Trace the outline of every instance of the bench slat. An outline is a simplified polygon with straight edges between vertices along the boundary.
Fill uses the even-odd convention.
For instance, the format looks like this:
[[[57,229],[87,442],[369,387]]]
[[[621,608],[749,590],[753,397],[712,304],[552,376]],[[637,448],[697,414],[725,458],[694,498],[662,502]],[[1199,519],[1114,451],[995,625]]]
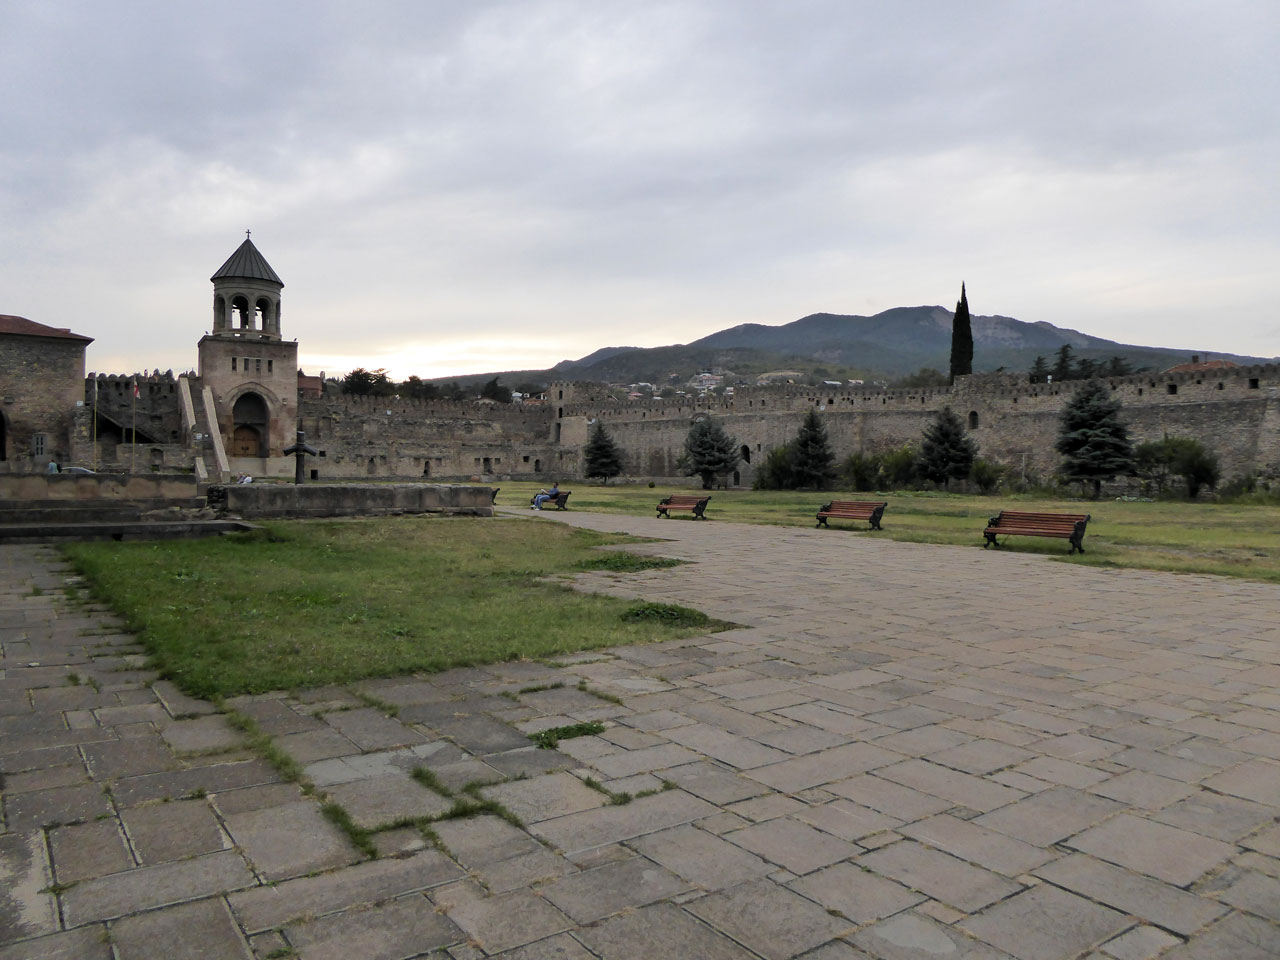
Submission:
[[[710,499],[710,495],[703,497],[684,495],[670,495],[659,502],[657,506],[657,517],[663,517],[670,518],[669,510],[691,510],[694,519],[707,519],[705,515],[705,509]]]
[[[1000,546],[997,537],[1003,535],[1035,536],[1068,539],[1072,547],[1071,552],[1084,552],[1082,542],[1087,524],[1092,516],[1087,514],[1065,514],[1017,511],[1002,511],[999,515],[991,518],[983,534],[985,538],[984,547]]]
[[[816,514],[818,526],[830,526],[827,522],[828,518],[859,520],[868,520],[872,529],[881,529],[880,522],[884,510],[887,506],[887,502],[860,501],[833,501],[822,506]]]

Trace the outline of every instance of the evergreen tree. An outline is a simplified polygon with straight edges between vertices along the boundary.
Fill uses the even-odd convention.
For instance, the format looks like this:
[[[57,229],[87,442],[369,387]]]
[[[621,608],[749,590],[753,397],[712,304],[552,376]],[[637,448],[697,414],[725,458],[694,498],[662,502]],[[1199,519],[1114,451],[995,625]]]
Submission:
[[[371,395],[389,395],[393,389],[384,368],[371,371],[361,368],[356,368],[345,376],[343,380],[343,392],[348,394],[364,396]]]
[[[1122,377],[1131,375],[1134,371],[1131,363],[1122,357],[1117,355],[1111,357],[1106,365],[1105,375],[1113,377]]]
[[[480,396],[483,399],[488,399],[503,403],[512,403],[512,398],[510,389],[500,384],[499,379],[496,375],[493,379],[485,383],[481,389]]]
[[[947,486],[952,479],[963,479],[969,475],[977,452],[975,442],[965,433],[962,421],[946,406],[925,431],[918,462],[919,473],[923,479]]]
[[[1057,352],[1054,365],[1051,372],[1054,381],[1059,382],[1072,379],[1074,364],[1072,354],[1072,348],[1070,344],[1063,344]]]
[[[716,476],[726,475],[736,468],[740,460],[740,454],[736,440],[728,435],[720,425],[710,417],[705,417],[694,423],[686,437],[682,462],[687,476],[698,475],[702,478],[703,489],[711,489]]]
[[[1099,361],[1091,358],[1081,357],[1076,365],[1073,374],[1075,379],[1090,379],[1100,374],[1101,365]]]
[[[753,483],[753,490],[780,490],[795,488],[793,465],[795,440],[783,445],[769,450],[757,469]]]
[[[1050,372],[1049,368],[1043,356],[1037,355],[1029,373],[1029,381],[1032,383],[1045,383]]]
[[[957,304],[953,320],[950,363],[950,382],[954,383],[955,378],[960,375],[967,375],[972,373],[974,345],[969,308],[964,284],[962,282],[962,295]]]
[[[831,485],[834,477],[835,456],[831,449],[826,429],[815,409],[810,408],[793,443],[792,466],[793,485],[797,488],[825,489]]]
[[[584,449],[585,477],[602,477],[606,485],[609,478],[619,475],[622,471],[621,454],[612,438],[602,423],[598,420]]]
[[[1090,380],[1079,387],[1062,412],[1056,449],[1063,455],[1062,475],[1068,480],[1076,480],[1093,485],[1093,499],[1098,498],[1102,481],[1113,479],[1119,474],[1132,472],[1134,468],[1134,454],[1125,425],[1119,418],[1120,402],[1112,397],[1110,389],[1099,380]]]

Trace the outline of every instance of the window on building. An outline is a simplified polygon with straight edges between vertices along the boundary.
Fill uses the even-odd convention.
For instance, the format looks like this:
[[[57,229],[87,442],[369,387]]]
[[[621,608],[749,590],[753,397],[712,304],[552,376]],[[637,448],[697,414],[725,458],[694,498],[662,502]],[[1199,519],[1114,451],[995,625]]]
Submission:
[[[1259,389],[1259,378],[1250,378],[1248,382],[1248,389]]]
[[[262,369],[262,360],[257,358],[256,363],[256,367],[255,372],[261,373]]]
[[[1167,395],[1176,395],[1178,391],[1178,385],[1175,383],[1169,383],[1166,385]]]
[[[970,411],[968,415],[968,426],[970,430],[977,429],[979,426],[979,415],[977,411]]]
[[[33,434],[31,441],[32,456],[43,456],[46,454],[47,440],[46,435],[42,434]]]
[[[528,455],[524,455],[522,459],[524,463],[526,463],[530,462],[530,456]]]
[[[273,360],[268,359],[267,364],[268,373],[273,372]]]
[[[232,356],[231,361],[231,369],[236,372],[237,369],[237,358]]]

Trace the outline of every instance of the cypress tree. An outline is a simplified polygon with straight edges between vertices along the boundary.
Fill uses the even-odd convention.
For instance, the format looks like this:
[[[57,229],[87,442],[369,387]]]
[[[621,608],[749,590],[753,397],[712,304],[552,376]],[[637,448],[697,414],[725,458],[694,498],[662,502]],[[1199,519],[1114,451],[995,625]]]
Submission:
[[[1125,424],[1119,418],[1120,402],[1112,397],[1110,389],[1100,381],[1091,379],[1079,387],[1062,412],[1056,449],[1063,455],[1062,475],[1066,479],[1093,484],[1093,499],[1099,498],[1101,481],[1113,479],[1119,474],[1132,472],[1135,466],[1134,455]]]
[[[619,475],[622,471],[621,454],[612,438],[601,421],[597,421],[587,444],[584,449],[585,477],[602,477],[606,485],[609,478]]]
[[[810,408],[792,445],[791,465],[792,485],[798,488],[824,489],[830,486],[834,477],[835,456],[830,446],[825,426],[814,409]]]
[[[975,443],[965,432],[962,421],[946,406],[925,431],[918,462],[919,473],[923,479],[947,486],[952,479],[963,479],[969,475],[977,452]]]
[[[1029,372],[1029,381],[1032,383],[1045,383],[1050,371],[1044,357],[1038,354]]]
[[[1075,371],[1071,345],[1064,343],[1056,353],[1055,362],[1051,372],[1054,381],[1059,382],[1072,379]]]
[[[956,376],[967,375],[972,373],[974,345],[970,315],[964,283],[962,283],[962,294],[957,304],[953,320],[950,362],[950,382],[954,383]]]
[[[682,462],[687,476],[698,475],[702,478],[703,489],[711,489],[716,476],[729,474],[739,464],[740,456],[736,440],[728,435],[720,425],[709,416],[695,422],[686,437]]]

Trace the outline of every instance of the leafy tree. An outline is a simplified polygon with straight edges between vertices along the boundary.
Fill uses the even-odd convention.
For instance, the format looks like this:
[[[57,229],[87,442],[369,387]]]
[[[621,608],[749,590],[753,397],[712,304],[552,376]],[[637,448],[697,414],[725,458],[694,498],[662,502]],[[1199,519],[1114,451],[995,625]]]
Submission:
[[[1099,498],[1102,481],[1113,479],[1119,474],[1133,472],[1134,454],[1125,425],[1119,418],[1120,402],[1112,397],[1110,389],[1099,380],[1089,380],[1078,388],[1062,412],[1056,449],[1063,455],[1062,475],[1066,480],[1093,484],[1093,499]]]
[[[1056,353],[1055,362],[1051,372],[1054,381],[1059,382],[1072,379],[1074,368],[1074,363],[1072,355],[1072,348],[1070,344],[1063,344]]]
[[[889,388],[919,388],[942,387],[948,385],[948,377],[934,368],[924,367],[915,373],[907,375],[889,383]]]
[[[794,486],[800,488],[827,489],[834,478],[835,457],[830,445],[826,428],[815,409],[810,408],[793,443],[792,467]]]
[[[1043,356],[1038,355],[1035,360],[1029,372],[1029,382],[1033,383],[1043,383],[1047,380],[1050,370]]]
[[[681,460],[687,476],[700,475],[704,489],[711,489],[716,476],[726,475],[736,468],[741,458],[736,439],[730,437],[718,423],[709,416],[695,421],[686,437],[684,445],[684,455]]]
[[[1195,499],[1203,487],[1214,488],[1220,479],[1220,468],[1216,456],[1200,442],[1192,438],[1166,436],[1160,440],[1141,444],[1134,450],[1135,472],[1144,482],[1144,487],[1161,494],[1175,476],[1185,483],[1188,498]]]
[[[964,284],[962,282],[962,293],[954,314],[951,347],[949,381],[953,383],[957,376],[972,374],[974,345],[969,308]]]
[[[496,375],[493,379],[485,383],[481,389],[480,398],[508,404],[512,402],[511,391],[510,389],[500,384],[499,379]]]
[[[429,400],[439,399],[441,391],[435,384],[424,381],[415,375],[411,375],[408,379],[398,386],[399,392],[403,395],[414,399]]]
[[[926,480],[948,487],[951,480],[966,478],[969,474],[977,452],[975,443],[966,433],[959,417],[949,407],[945,407],[925,431],[918,462],[919,474]]]
[[[919,457],[916,451],[907,444],[900,448],[886,452],[879,457],[881,474],[884,482],[889,489],[896,489],[913,487],[919,479],[918,467]]]
[[[530,381],[526,381],[516,384],[513,391],[529,396],[536,396],[545,392],[546,385]]]
[[[848,456],[841,466],[841,477],[846,486],[856,491],[863,492],[879,489],[881,474],[881,457],[860,453],[855,453]]]
[[[455,401],[460,401],[468,399],[467,393],[456,380],[440,387],[441,395],[443,399]]]
[[[609,478],[619,475],[622,471],[621,454],[612,438],[601,421],[597,421],[593,428],[590,438],[584,449],[585,474],[588,478],[601,476],[606,484]]]
[[[1092,358],[1080,358],[1075,367],[1072,374],[1074,379],[1090,379],[1098,375],[1102,366],[1099,361]]]
[[[795,487],[793,466],[795,453],[794,440],[781,446],[770,449],[757,469],[753,483],[753,489],[762,490],[778,490],[791,489]]]
[[[393,389],[387,376],[385,369],[370,371],[363,368],[356,368],[346,375],[343,380],[343,392],[352,395],[366,396],[371,395],[387,395]]]

